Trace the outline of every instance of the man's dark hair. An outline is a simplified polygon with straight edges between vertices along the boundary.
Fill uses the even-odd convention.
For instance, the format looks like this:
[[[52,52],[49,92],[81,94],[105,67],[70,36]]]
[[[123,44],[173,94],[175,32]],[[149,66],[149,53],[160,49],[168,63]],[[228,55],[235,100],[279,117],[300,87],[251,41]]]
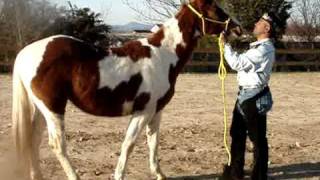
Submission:
[[[268,16],[273,20],[271,21],[267,21],[270,23],[271,27],[270,33],[270,37],[275,39],[278,38],[278,34],[282,34],[282,32],[285,28],[286,24],[283,24],[283,23],[277,14],[273,12],[268,12]]]

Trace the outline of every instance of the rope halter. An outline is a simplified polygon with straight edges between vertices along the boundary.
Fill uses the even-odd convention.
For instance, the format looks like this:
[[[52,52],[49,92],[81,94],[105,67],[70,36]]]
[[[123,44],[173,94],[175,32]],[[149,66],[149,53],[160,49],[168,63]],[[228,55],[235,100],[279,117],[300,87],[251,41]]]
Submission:
[[[206,31],[205,28],[206,28],[205,21],[207,21],[213,23],[225,25],[225,29],[223,30],[227,31],[228,29],[229,24],[231,19],[229,18],[225,21],[224,22],[222,21],[215,20],[210,18],[204,17],[204,15],[198,11],[190,4],[187,5],[187,6],[192,12],[198,16],[198,18],[200,18],[202,22],[202,25],[203,35],[206,35]]]

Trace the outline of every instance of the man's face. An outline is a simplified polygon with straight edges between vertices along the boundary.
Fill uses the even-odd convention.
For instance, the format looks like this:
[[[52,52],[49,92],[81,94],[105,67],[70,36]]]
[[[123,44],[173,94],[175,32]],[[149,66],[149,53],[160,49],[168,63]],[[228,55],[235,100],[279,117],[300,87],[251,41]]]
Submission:
[[[268,21],[267,21],[262,18],[257,22],[256,21],[255,26],[253,32],[253,33],[256,37],[264,34],[268,34],[270,31],[271,27]]]

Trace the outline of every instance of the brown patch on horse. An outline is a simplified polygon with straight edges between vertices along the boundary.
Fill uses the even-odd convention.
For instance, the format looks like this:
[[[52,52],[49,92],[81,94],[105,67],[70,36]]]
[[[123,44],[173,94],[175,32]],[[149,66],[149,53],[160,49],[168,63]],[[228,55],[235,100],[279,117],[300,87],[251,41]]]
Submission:
[[[73,69],[73,65],[75,61],[80,61],[85,64],[90,65],[86,68],[96,68],[97,61],[107,54],[105,51],[94,48],[94,47],[76,40],[68,38],[60,37],[61,38],[56,38],[47,44],[45,54],[44,52],[43,58],[37,70],[36,75],[32,80],[31,85],[33,91],[36,96],[43,101],[46,106],[51,110],[56,113],[60,114],[64,114],[68,96],[72,93],[72,87],[71,85]],[[96,74],[92,77],[97,78]]]
[[[158,32],[154,33],[151,37],[148,38],[148,43],[156,47],[160,47],[161,46],[161,42],[164,38],[164,31],[162,27]]]
[[[129,41],[122,46],[124,47],[111,48],[112,53],[120,57],[124,57],[128,56],[135,62],[139,60],[140,59],[146,58],[150,58],[151,56],[151,50],[149,46],[145,46],[139,41]]]
[[[141,110],[145,109],[145,105],[149,102],[150,98],[150,93],[142,93],[136,97],[134,101],[133,107],[133,111],[143,111]]]

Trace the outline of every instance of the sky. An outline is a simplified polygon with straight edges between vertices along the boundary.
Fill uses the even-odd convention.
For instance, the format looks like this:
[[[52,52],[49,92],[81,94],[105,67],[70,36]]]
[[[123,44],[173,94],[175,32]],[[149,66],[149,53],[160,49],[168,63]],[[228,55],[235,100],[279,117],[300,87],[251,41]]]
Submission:
[[[135,12],[131,9],[125,4],[124,5],[123,0],[50,0],[51,2],[56,3],[60,5],[68,6],[67,2],[69,1],[73,4],[81,8],[82,7],[88,7],[91,9],[95,12],[101,13],[104,20],[106,24],[115,25],[121,25],[126,24],[133,21],[139,21]],[[133,3],[139,7],[139,3],[140,3],[144,0],[128,0]]]
[[[133,21],[138,21],[136,15],[133,10],[131,10],[128,6],[124,4],[122,0],[69,0],[70,2],[80,8],[84,7],[88,7],[94,11],[94,12],[101,13],[103,18],[107,24],[114,25],[121,25],[126,24]],[[69,1],[67,0],[51,0],[51,2],[61,5],[68,6],[67,2]],[[143,1],[141,0],[130,0],[135,3],[139,3]]]

